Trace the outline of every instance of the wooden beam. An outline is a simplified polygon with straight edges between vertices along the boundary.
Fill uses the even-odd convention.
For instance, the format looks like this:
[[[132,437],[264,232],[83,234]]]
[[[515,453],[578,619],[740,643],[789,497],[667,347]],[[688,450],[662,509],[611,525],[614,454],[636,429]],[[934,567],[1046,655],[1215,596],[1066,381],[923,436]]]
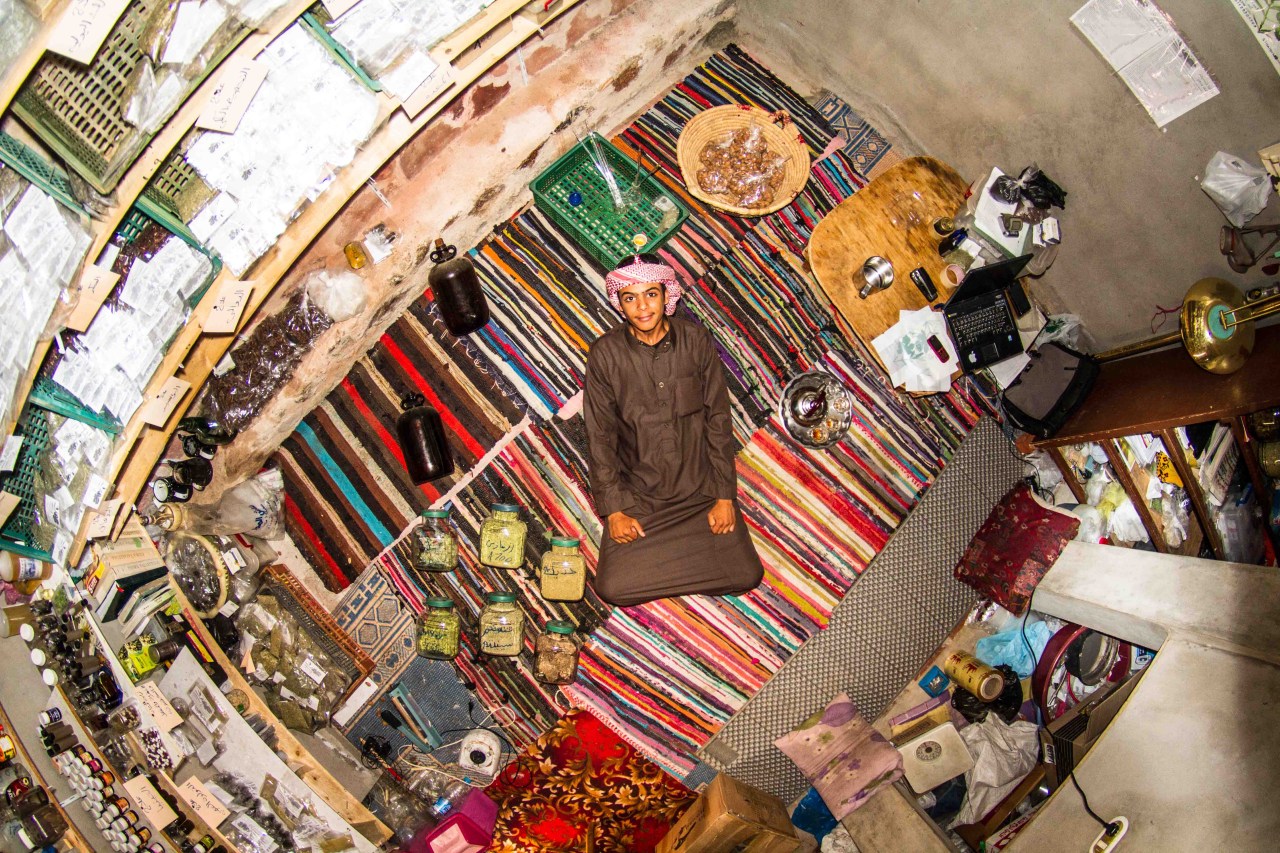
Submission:
[[[1074,471],[1067,461],[1058,447],[1047,448],[1048,454],[1058,468],[1069,488],[1074,496],[1080,504],[1087,504],[1087,498],[1083,487]]]
[[[1183,483],[1204,536],[1208,538],[1215,557],[1220,560],[1225,559],[1222,540],[1199,482],[1186,459],[1185,452],[1174,430],[1168,428],[1160,431],[1159,435],[1175,469]]]
[[[1117,478],[1134,505],[1156,549],[1161,553],[1169,553],[1169,548],[1163,536],[1162,527],[1157,524],[1144,495],[1138,491],[1127,463],[1113,439],[1103,439],[1100,443],[1110,462]]]

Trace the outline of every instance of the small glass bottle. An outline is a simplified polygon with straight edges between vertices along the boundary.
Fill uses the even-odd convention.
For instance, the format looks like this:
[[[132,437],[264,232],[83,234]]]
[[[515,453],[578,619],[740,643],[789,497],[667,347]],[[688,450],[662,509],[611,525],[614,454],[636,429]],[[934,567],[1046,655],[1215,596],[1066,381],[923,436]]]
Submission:
[[[427,658],[441,660],[451,660],[458,654],[460,633],[460,618],[454,610],[453,600],[446,598],[429,598],[426,602],[429,609],[419,617],[416,646],[418,655]]]
[[[551,542],[552,549],[542,556],[540,586],[543,599],[559,601],[579,601],[584,597],[586,575],[585,562],[579,551],[579,539],[552,537]]]
[[[523,637],[524,615],[516,603],[516,594],[508,592],[495,592],[487,594],[487,604],[483,607],[479,620],[480,650],[485,654],[496,656],[516,656],[523,650]]]
[[[519,506],[514,504],[492,504],[490,517],[483,522],[481,529],[480,562],[491,567],[514,569],[520,568],[524,562],[524,550],[527,526],[519,517]]]
[[[457,540],[447,522],[448,514],[446,510],[428,510],[421,511],[423,523],[412,532],[411,555],[413,566],[420,571],[431,572],[450,572],[456,568],[458,552]]]
[[[571,622],[557,620],[546,623],[546,633],[539,636],[536,642],[535,673],[538,680],[543,683],[560,685],[569,684],[575,680],[579,661],[579,648],[574,638],[574,626]]]

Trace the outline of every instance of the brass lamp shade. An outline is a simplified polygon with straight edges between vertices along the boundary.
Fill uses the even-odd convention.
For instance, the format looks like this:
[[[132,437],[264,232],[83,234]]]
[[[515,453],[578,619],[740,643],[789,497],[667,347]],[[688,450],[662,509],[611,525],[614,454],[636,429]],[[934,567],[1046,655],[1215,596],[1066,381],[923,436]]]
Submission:
[[[1229,374],[1242,367],[1253,350],[1255,337],[1254,322],[1235,322],[1234,312],[1246,304],[1243,294],[1235,286],[1223,279],[1210,277],[1199,280],[1189,289],[1184,300],[1181,315],[1180,329],[1182,341],[1189,355],[1205,370],[1218,374]]]

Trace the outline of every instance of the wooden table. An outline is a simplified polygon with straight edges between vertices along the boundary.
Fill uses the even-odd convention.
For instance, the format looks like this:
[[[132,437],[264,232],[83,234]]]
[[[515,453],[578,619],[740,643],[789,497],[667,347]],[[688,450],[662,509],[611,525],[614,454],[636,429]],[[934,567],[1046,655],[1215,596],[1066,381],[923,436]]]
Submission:
[[[819,284],[859,338],[873,350],[870,342],[898,322],[900,310],[917,310],[929,304],[909,277],[910,271],[923,266],[933,280],[939,293],[935,303],[945,302],[952,290],[944,275],[945,264],[936,249],[941,239],[931,228],[935,218],[952,216],[963,202],[968,183],[948,165],[932,157],[914,157],[897,164],[832,210],[815,228],[805,254]],[[857,295],[863,283],[861,269],[867,258],[878,255],[894,264],[894,284],[863,299]]]

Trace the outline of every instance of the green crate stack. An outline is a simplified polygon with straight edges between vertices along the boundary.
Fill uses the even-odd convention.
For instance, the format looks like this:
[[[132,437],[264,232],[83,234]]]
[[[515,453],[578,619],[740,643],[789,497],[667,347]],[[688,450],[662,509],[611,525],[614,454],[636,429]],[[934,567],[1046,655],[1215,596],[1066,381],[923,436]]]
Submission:
[[[212,269],[206,282],[194,293],[187,303],[189,308],[194,308],[204,296],[222,268],[222,262],[218,256],[203,246],[183,223],[164,208],[152,202],[145,196],[139,198],[134,206],[121,224],[117,232],[128,242],[133,242],[147,225],[147,218],[152,220],[209,258],[212,263]]]
[[[166,159],[143,190],[142,197],[166,211],[176,221],[188,224],[210,200],[217,194],[185,159],[181,150],[175,150]],[[194,133],[187,138],[194,139]]]
[[[15,434],[22,436],[23,442],[14,471],[0,474],[0,490],[17,496],[20,502],[0,529],[0,549],[31,558],[47,561],[51,560],[51,554],[34,546],[34,525],[36,510],[35,482],[40,466],[40,458],[49,445],[49,437],[44,419],[38,409],[28,406],[18,423]]]
[[[638,203],[620,214],[614,210],[607,185],[594,164],[584,142],[580,142],[539,175],[530,185],[536,206],[593,258],[607,269],[613,269],[621,260],[638,252],[655,252],[678,230],[689,216],[688,210],[654,177],[644,177],[640,189],[642,196]],[[593,134],[616,176],[620,190],[627,191],[637,171],[637,163],[598,134]],[[666,229],[660,228],[664,213],[652,203],[661,196],[674,203],[678,214],[675,223]],[[574,205],[569,202],[574,191],[581,195],[581,203]]]
[[[0,132],[0,160],[63,205],[87,218],[89,214],[76,202],[66,175],[52,166],[23,143],[8,134]]]
[[[48,52],[36,66],[13,101],[12,107],[28,128],[100,192],[110,192],[150,138],[123,120],[127,104],[123,99],[129,77],[143,57],[139,42],[152,13],[161,0],[132,0],[88,65]],[[242,26],[184,92],[184,100],[252,29]]]
[[[48,378],[41,376],[36,379],[28,398],[30,403],[69,418],[80,421],[112,435],[117,435],[121,428],[120,423],[110,416],[94,413],[70,393]]]

